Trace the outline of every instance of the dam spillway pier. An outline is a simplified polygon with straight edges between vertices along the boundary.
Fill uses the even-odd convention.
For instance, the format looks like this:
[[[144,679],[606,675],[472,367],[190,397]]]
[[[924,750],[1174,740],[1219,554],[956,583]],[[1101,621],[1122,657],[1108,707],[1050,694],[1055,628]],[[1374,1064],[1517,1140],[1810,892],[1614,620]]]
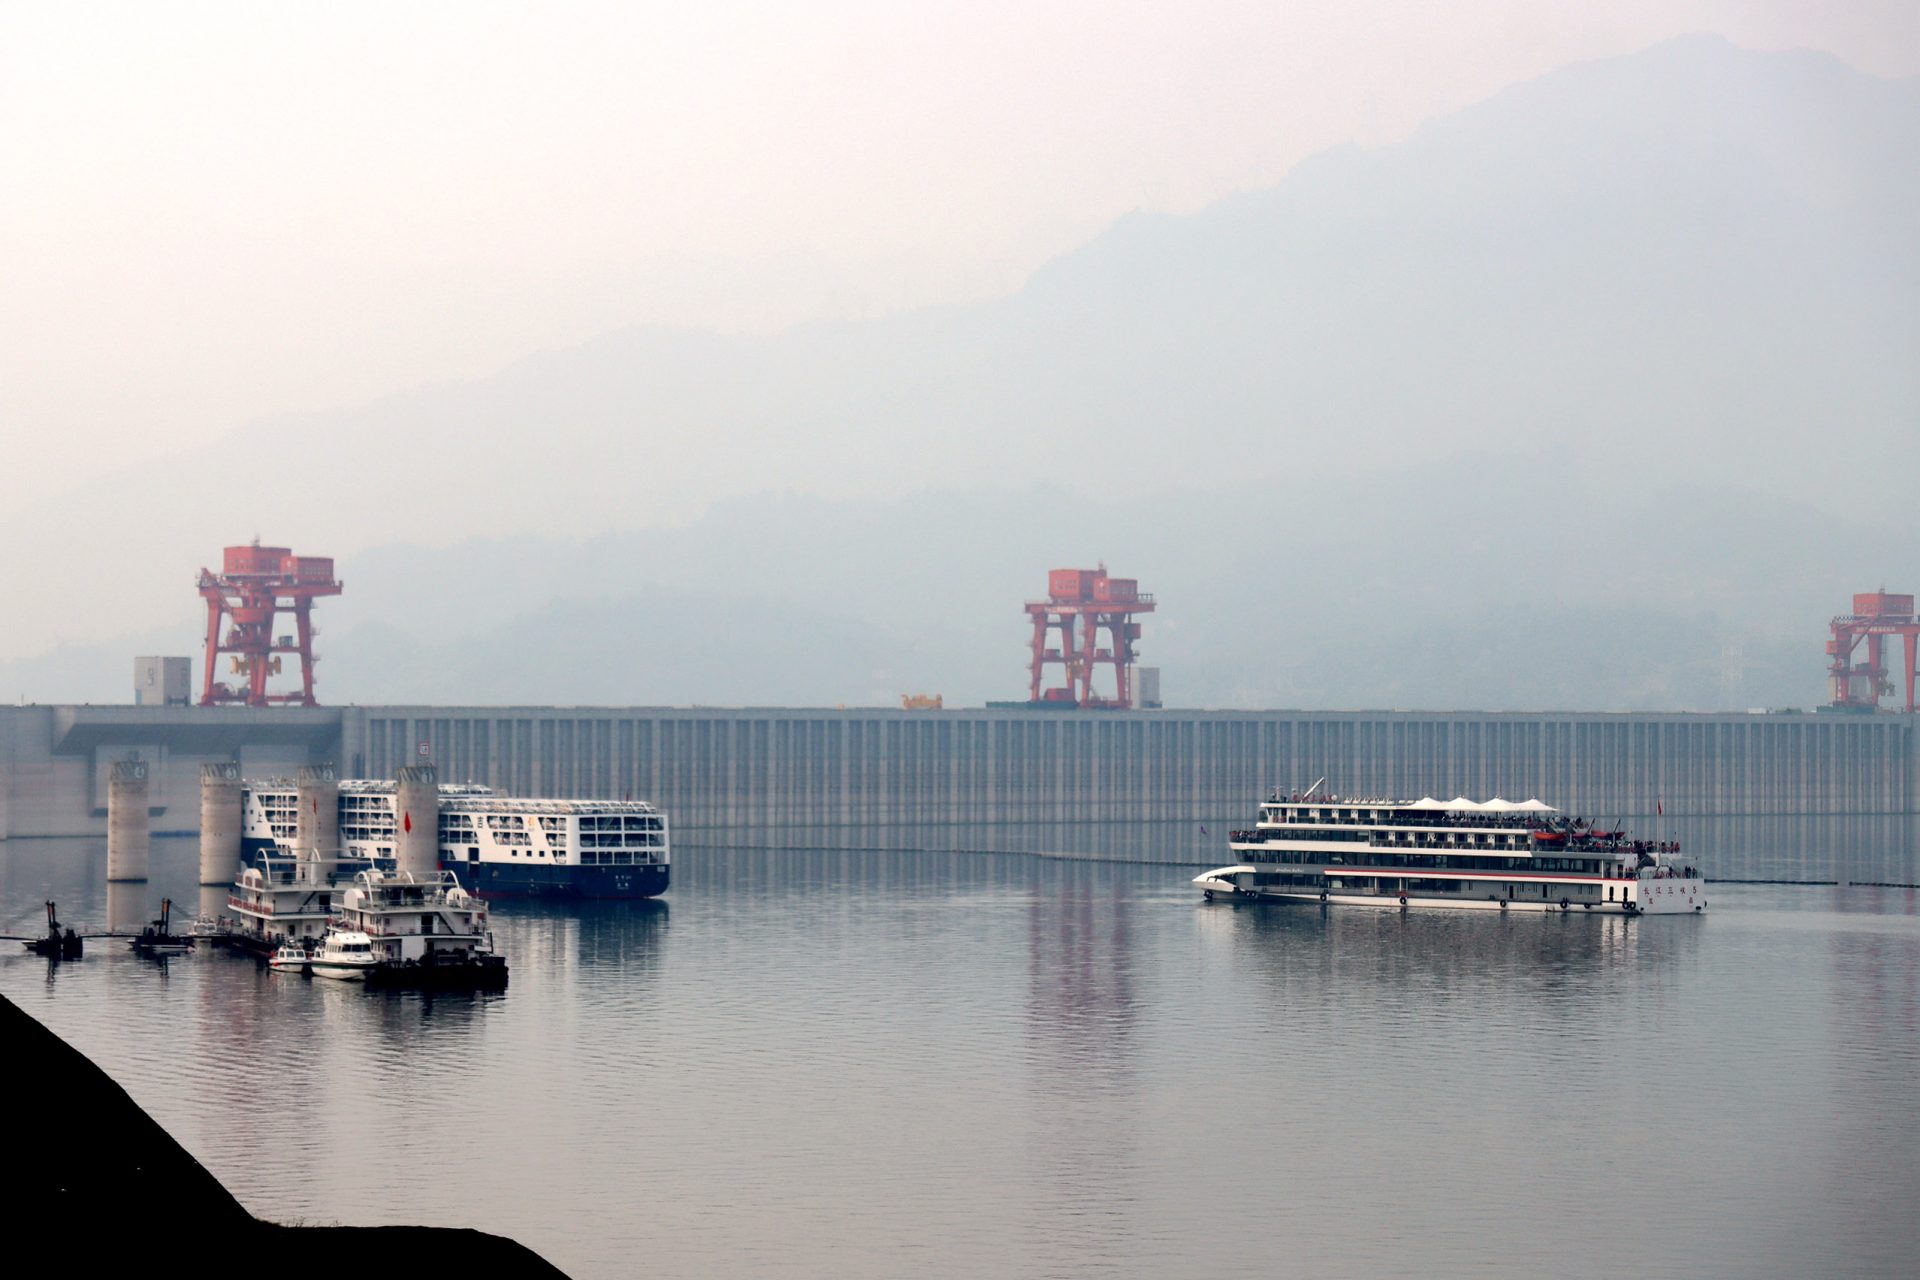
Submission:
[[[339,848],[339,781],[334,765],[327,763],[300,766],[296,780],[296,796],[295,849],[297,857],[308,860],[328,859],[337,856]]]
[[[438,873],[440,854],[438,774],[433,765],[404,765],[397,769],[395,851],[396,869],[424,880]]]
[[[107,812],[108,882],[143,882],[147,879],[150,847],[149,770],[145,760],[114,761],[110,769]]]
[[[241,795],[243,783],[238,764],[231,761],[203,763],[201,770],[199,843],[199,882],[202,887],[215,886],[224,891],[238,874],[241,854]]]

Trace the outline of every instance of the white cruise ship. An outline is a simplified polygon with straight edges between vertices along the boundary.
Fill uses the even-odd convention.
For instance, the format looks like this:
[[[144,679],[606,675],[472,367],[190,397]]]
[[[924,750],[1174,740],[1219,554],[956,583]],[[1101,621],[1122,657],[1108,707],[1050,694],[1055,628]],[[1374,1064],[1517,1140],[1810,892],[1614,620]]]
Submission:
[[[1705,880],[1697,868],[1682,860],[1678,843],[1636,839],[1562,814],[1539,801],[1354,799],[1316,793],[1318,784],[1303,795],[1273,798],[1261,805],[1254,829],[1232,832],[1229,846],[1243,861],[1194,878],[1204,896],[1415,908],[1436,907],[1632,914],[1702,913],[1707,903]]]
[[[439,862],[473,892],[488,897],[514,895],[543,897],[640,898],[658,896],[670,886],[670,853],[667,817],[651,804],[640,801],[528,799],[506,797],[481,784],[441,784],[438,789]],[[396,811],[397,784],[391,781],[344,780],[339,783],[338,833],[340,861],[391,870],[394,864],[400,815]],[[299,803],[296,784],[289,779],[250,783],[243,793],[242,844],[245,861],[290,854],[295,841]]]

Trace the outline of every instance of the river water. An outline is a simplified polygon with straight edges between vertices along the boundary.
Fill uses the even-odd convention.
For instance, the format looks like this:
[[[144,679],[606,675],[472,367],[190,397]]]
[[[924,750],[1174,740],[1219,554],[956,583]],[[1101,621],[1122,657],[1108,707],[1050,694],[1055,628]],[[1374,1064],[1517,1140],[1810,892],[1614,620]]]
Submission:
[[[494,930],[514,969],[509,992],[476,998],[382,993],[281,975],[222,952],[148,963],[110,941],[57,968],[5,943],[0,991],[96,1060],[257,1214],[282,1221],[473,1225],[519,1239],[576,1276],[1712,1276],[1913,1275],[1920,1267],[1920,904],[1912,890],[1716,886],[1708,916],[1637,919],[1200,904],[1178,869],[987,855],[686,852],[667,899],[651,903],[495,907]],[[196,902],[194,843],[156,839],[150,884],[107,888],[101,842],[0,842],[0,925],[24,933],[50,896],[76,925],[141,918],[166,894]]]

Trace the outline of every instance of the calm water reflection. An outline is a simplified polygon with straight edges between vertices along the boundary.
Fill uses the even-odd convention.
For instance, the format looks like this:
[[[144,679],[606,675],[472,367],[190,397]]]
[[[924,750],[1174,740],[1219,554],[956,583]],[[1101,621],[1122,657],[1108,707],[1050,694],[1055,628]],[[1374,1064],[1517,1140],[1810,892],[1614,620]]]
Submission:
[[[1175,870],[987,855],[751,852],[689,856],[663,903],[498,908],[495,928],[515,967],[511,990],[491,997],[385,995],[278,975],[218,953],[153,964],[106,943],[57,970],[23,953],[0,956],[0,988],[99,1062],[258,1213],[276,1218],[475,1225],[517,1236],[578,1276],[1201,1275],[1910,1275],[1920,1242],[1920,917],[1912,891],[1721,887],[1707,919],[1513,917],[1199,905]],[[73,924],[150,917],[163,893],[196,903],[193,842],[156,840],[151,885],[107,887],[99,844],[0,843],[0,922],[19,932],[52,896]]]

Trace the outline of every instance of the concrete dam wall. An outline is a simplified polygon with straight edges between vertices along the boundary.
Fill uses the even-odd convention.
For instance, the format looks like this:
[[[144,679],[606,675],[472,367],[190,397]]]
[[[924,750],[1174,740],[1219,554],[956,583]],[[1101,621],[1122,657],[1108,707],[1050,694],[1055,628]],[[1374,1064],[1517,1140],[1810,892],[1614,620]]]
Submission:
[[[522,796],[648,798],[669,812],[677,847],[889,848],[1017,852],[1196,865],[1226,862],[1225,838],[1270,790],[1303,788],[1321,776],[1342,795],[1536,797],[1600,821],[1682,839],[1721,878],[1916,884],[1920,740],[1911,716],[1163,711],[1133,713],[419,706],[305,709],[0,707],[0,835],[98,835],[105,831],[107,779],[116,760],[145,759],[155,832],[197,830],[201,765],[235,760],[248,777],[293,776],[302,764],[336,762],[341,776],[393,777],[402,766],[433,762],[443,782],[479,781]]]

